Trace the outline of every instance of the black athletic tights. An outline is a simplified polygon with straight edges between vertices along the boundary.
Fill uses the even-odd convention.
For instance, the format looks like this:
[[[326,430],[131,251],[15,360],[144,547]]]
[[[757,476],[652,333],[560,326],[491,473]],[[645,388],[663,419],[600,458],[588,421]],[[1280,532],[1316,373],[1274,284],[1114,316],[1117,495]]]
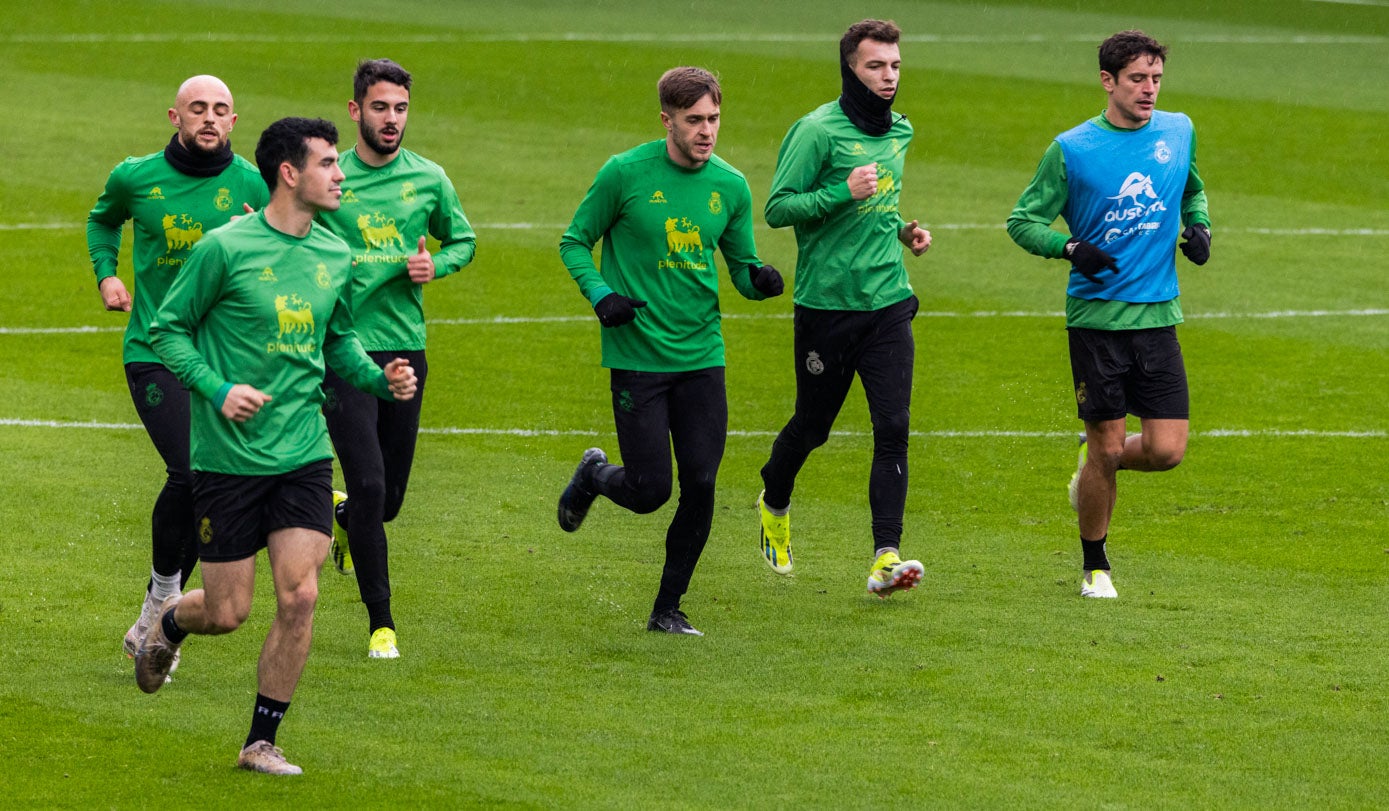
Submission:
[[[678,474],[679,490],[678,505],[665,537],[666,557],[653,613],[679,607],[708,538],[712,526],[716,476],[724,451],[727,427],[727,407],[723,366],[687,372],[657,373],[611,370],[611,385],[614,416],[623,465],[606,467],[598,478],[598,491],[615,503],[636,513],[651,513],[669,501],[672,489],[672,445]]]
[[[367,353],[382,367],[397,356],[408,360],[417,377],[417,389],[411,401],[388,401],[356,389],[329,368],[326,374],[324,411],[329,431],[342,470],[348,497],[348,540],[362,601],[369,606],[390,599],[390,587],[385,523],[395,519],[403,503],[415,450],[427,372],[425,351],[385,351]]]
[[[153,569],[161,575],[172,575],[176,570],[181,573],[180,588],[186,584],[198,560],[189,456],[190,452],[190,396],[188,391],[165,366],[150,362],[133,362],[125,365],[126,379],[137,413],[166,467],[167,479],[153,507],[151,522]]]
[[[794,414],[773,443],[772,454],[761,472],[765,487],[765,504],[779,509],[789,505],[796,477],[811,452],[825,443],[857,373],[865,391],[873,427],[874,449],[869,482],[869,495],[874,549],[900,546],[908,481],[907,460],[915,340],[910,326],[919,305],[915,296],[880,310],[864,312],[815,310],[796,306],[794,314],[794,341],[797,393]]]

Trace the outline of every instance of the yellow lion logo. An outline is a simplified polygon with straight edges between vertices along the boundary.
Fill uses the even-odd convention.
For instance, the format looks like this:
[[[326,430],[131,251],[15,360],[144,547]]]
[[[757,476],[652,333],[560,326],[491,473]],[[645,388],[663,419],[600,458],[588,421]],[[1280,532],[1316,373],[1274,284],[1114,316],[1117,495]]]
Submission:
[[[404,239],[396,227],[394,218],[385,219],[376,214],[378,224],[374,225],[372,221],[372,215],[362,214],[357,219],[357,224],[367,250],[380,249],[385,250],[394,242],[402,252],[405,248]]]
[[[295,294],[291,296],[276,296],[274,301],[278,316],[279,335],[282,339],[285,335],[303,334],[312,335],[315,331],[315,326],[310,304]],[[288,308],[290,304],[297,305],[292,309]]]
[[[689,251],[697,253],[702,252],[703,244],[699,226],[691,224],[688,219],[677,220],[676,218],[668,218],[665,223],[665,228],[667,237],[668,255]],[[686,231],[677,230],[677,225],[682,224],[686,226]]]
[[[190,248],[203,237],[203,227],[201,223],[192,223],[187,214],[183,215],[183,220],[191,227],[185,228],[176,226],[178,220],[174,214],[166,214],[162,219],[162,223],[166,237],[167,250]]]
[[[877,183],[876,194],[886,194],[895,191],[896,187],[894,175],[891,171],[885,171],[879,177]]]

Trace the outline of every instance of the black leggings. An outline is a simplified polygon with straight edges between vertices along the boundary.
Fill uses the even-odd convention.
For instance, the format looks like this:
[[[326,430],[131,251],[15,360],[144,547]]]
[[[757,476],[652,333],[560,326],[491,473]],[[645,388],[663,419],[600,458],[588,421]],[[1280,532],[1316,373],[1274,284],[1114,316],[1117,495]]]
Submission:
[[[165,463],[167,479],[155,503],[151,518],[153,571],[166,576],[180,571],[180,587],[186,584],[198,560],[198,552],[190,474],[190,396],[188,391],[164,365],[150,362],[135,362],[124,365],[127,382],[137,412],[157,451]]]
[[[765,487],[765,504],[779,509],[789,505],[796,477],[811,452],[826,442],[856,373],[863,384],[872,422],[875,448],[868,487],[874,549],[900,546],[908,481],[907,457],[910,427],[910,402],[914,362],[914,338],[911,325],[919,304],[915,296],[882,309],[868,312],[816,310],[797,306],[794,313],[794,343],[797,393],[794,414],[773,443],[772,454],[761,472]]]
[[[613,411],[623,465],[604,467],[598,478],[598,492],[622,507],[638,513],[653,513],[669,500],[672,489],[672,445],[678,474],[679,488],[678,506],[667,531],[665,562],[653,612],[679,607],[710,533],[713,518],[716,475],[724,452],[727,428],[727,410],[724,367],[676,373],[650,373],[613,369],[611,375]]]
[[[387,401],[359,390],[328,368],[323,386],[326,397],[324,411],[330,435],[343,472],[348,497],[347,534],[361,599],[367,605],[389,599],[390,593],[387,540],[384,525],[396,517],[403,503],[414,457],[428,366],[424,351],[385,351],[367,353],[382,367],[397,356],[408,360],[417,377],[417,391],[409,401]]]

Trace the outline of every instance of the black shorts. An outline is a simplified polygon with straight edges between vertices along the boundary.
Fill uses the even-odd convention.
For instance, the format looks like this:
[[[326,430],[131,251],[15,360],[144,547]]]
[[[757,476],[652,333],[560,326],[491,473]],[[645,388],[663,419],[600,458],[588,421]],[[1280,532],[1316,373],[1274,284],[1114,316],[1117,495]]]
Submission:
[[[273,531],[289,527],[310,529],[328,535],[332,533],[332,460],[322,460],[283,474],[268,476],[245,476],[197,471],[193,471],[192,483],[200,560],[207,562],[229,562],[251,557],[267,545],[268,535]]]
[[[1174,326],[1160,328],[1127,330],[1068,329],[1071,364],[1079,418],[1087,422],[1099,422],[1125,418],[1127,414],[1149,419],[1189,419],[1189,393],[1183,358]]]

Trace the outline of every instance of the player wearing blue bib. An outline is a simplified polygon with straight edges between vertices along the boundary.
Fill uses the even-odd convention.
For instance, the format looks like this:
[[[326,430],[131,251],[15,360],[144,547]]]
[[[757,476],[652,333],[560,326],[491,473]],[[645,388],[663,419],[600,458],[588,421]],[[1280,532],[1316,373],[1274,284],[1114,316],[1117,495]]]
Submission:
[[[1071,503],[1078,514],[1085,573],[1080,591],[1084,597],[1115,598],[1105,546],[1117,494],[1117,470],[1165,471],[1178,465],[1186,452],[1190,397],[1175,326],[1182,321],[1175,257],[1177,246],[1192,263],[1202,265],[1209,259],[1210,235],[1206,196],[1195,163],[1196,135],[1188,116],[1154,109],[1168,49],[1138,30],[1111,35],[1099,48],[1100,81],[1109,98],[1104,113],[1056,137],[1006,223],[1012,240],[1035,255],[1071,261],[1066,307],[1072,371],[1079,416],[1085,424],[1077,470],[1068,486]],[[1126,436],[1126,414],[1140,417],[1141,433]],[[1059,216],[1066,222],[1070,236],[1050,227]]]

